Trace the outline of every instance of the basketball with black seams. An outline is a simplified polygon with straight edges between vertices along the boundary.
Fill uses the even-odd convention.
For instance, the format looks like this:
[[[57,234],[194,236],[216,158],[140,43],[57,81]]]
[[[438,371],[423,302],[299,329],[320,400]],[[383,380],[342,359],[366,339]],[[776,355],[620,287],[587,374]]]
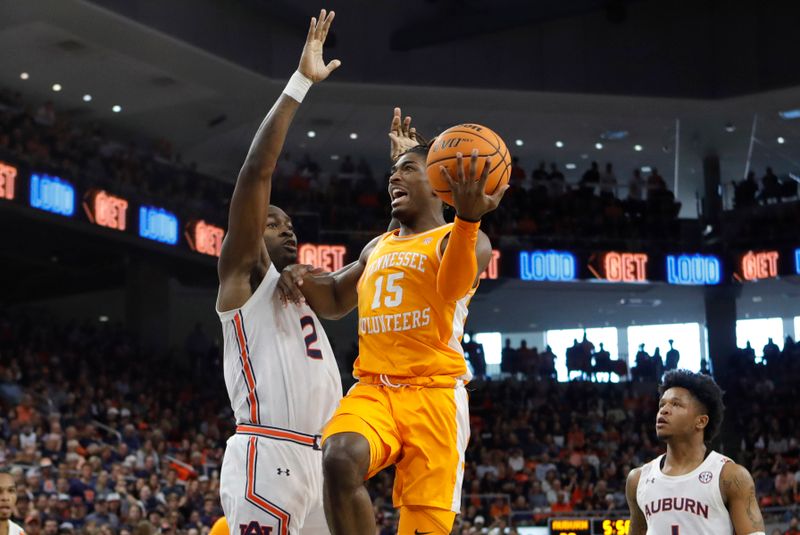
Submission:
[[[506,145],[500,136],[487,127],[472,123],[464,123],[449,128],[436,137],[429,150],[426,163],[427,176],[434,191],[441,200],[449,205],[453,206],[453,198],[448,181],[441,173],[440,166],[444,166],[453,179],[457,179],[457,153],[461,153],[463,157],[465,175],[469,177],[469,162],[473,149],[478,149],[477,177],[481,177],[487,156],[492,160],[484,192],[490,196],[509,182],[511,171],[511,157]]]

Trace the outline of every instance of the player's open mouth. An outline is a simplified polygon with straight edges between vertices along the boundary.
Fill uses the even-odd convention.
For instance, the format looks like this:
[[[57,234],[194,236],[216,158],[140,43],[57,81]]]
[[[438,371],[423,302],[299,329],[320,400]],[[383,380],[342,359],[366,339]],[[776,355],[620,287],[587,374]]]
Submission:
[[[283,247],[291,252],[296,252],[297,250],[297,245],[295,241],[291,240],[286,242],[283,245]]]
[[[403,189],[396,187],[390,188],[390,196],[392,200],[391,206],[394,206],[399,200],[404,198],[408,196],[408,193]]]
[[[662,418],[658,418],[657,420],[656,427],[661,427],[668,424],[668,422],[666,419]]]

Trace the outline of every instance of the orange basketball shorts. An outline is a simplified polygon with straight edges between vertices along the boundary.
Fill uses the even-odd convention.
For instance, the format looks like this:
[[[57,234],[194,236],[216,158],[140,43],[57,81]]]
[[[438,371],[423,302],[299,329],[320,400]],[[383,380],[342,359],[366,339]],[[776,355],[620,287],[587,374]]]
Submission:
[[[396,466],[393,494],[394,507],[411,506],[433,507],[459,513],[461,508],[461,489],[463,480],[464,454],[469,438],[468,396],[462,382],[447,378],[437,382],[435,378],[418,378],[427,385],[400,383],[410,378],[384,378],[384,382],[361,378],[342,400],[337,410],[324,429],[322,442],[336,433],[353,432],[363,435],[370,445],[370,465],[367,479],[390,465]]]

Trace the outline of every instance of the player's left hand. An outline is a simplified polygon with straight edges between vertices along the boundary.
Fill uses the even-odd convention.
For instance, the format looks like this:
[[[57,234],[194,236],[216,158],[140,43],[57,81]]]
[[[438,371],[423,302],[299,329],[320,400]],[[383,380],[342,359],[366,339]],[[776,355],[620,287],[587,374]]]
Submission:
[[[456,156],[457,160],[457,178],[453,178],[444,166],[440,166],[440,171],[449,184],[451,189],[457,216],[463,220],[472,221],[478,221],[487,213],[496,209],[509,185],[507,184],[491,195],[485,194],[485,187],[491,167],[491,157],[486,158],[481,176],[477,177],[478,149],[473,149],[470,159],[469,168],[466,172],[462,153],[458,152]]]
[[[324,44],[330,27],[335,15],[333,11],[327,13],[325,9],[322,9],[318,19],[312,17],[306,41],[303,49],[298,68],[299,72],[315,83],[319,82],[325,79],[336,69],[341,65],[341,60],[335,59],[325,64],[322,53]]]
[[[303,283],[303,277],[307,274],[317,275],[324,272],[324,270],[307,264],[293,264],[284,268],[280,275],[277,285],[277,289],[282,303],[286,306],[290,302],[297,304],[305,302],[305,299],[300,289]]]

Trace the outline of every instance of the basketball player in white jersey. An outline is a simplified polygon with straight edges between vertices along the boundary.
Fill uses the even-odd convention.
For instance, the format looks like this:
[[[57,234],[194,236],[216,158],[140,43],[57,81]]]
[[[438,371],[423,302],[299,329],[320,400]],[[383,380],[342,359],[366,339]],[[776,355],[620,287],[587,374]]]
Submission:
[[[14,477],[5,469],[0,472],[0,535],[25,535],[22,527],[12,521],[11,518],[14,512],[17,500],[17,492]]]
[[[764,535],[765,527],[756,497],[753,479],[748,471],[728,458],[709,449],[708,445],[719,432],[724,413],[722,392],[710,376],[683,370],[675,370],[665,374],[663,382],[659,388],[660,400],[656,423],[657,437],[667,443],[667,453],[632,471],[627,478],[626,493],[631,514],[630,535],[698,535],[702,534],[725,535]]]
[[[322,505],[322,459],[318,437],[342,395],[341,379],[329,342],[314,312],[304,303],[286,303],[276,289],[280,271],[297,260],[297,242],[290,219],[280,208],[270,205],[271,178],[293,117],[310,86],[323,80],[341,64],[337,59],[325,65],[321,52],[335,13],[322,10],[318,19],[312,19],[298,68],[258,129],[238,177],[230,206],[229,222],[218,265],[220,285],[216,308],[222,323],[224,340],[224,377],[237,425],[236,434],[228,440],[222,467],[220,497],[232,535],[312,535],[328,533]]]

